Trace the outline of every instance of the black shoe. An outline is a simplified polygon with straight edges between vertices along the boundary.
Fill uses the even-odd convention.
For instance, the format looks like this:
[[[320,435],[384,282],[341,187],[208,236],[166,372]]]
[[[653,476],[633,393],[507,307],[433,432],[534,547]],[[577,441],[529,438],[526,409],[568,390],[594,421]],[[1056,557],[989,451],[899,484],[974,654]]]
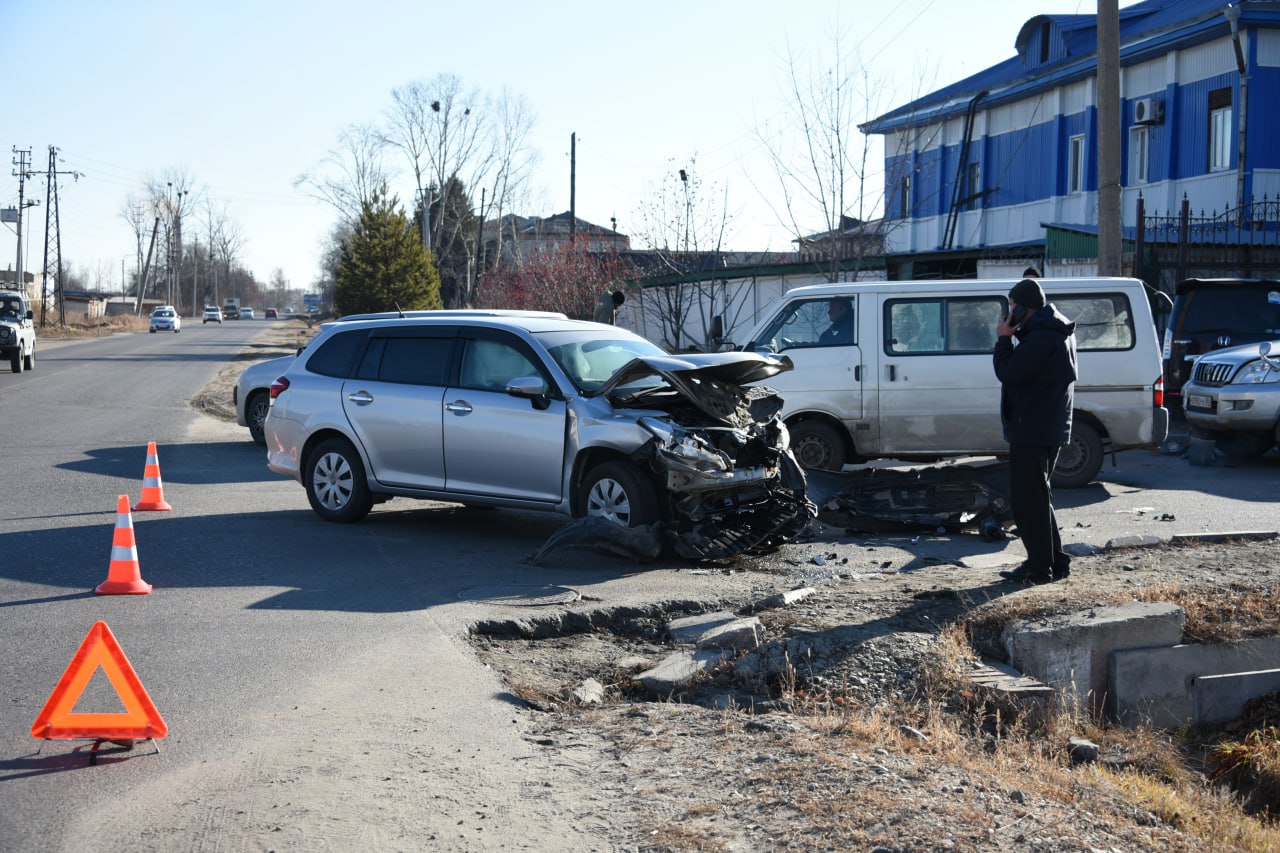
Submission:
[[[1070,577],[1070,566],[1055,566],[1053,570],[1053,580],[1064,580]]]
[[[1010,581],[1037,584],[1042,584],[1051,583],[1055,579],[1053,575],[1048,573],[1032,571],[1024,562],[1018,569],[998,572],[1000,576]]]

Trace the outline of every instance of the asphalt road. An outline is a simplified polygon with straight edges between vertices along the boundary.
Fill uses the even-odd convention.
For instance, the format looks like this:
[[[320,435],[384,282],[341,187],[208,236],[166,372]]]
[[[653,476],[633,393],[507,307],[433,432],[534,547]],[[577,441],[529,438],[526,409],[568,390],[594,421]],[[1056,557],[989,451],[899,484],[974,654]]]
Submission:
[[[134,334],[40,346],[35,371],[0,377],[0,726],[0,850],[39,850],[423,847],[427,838],[448,838],[459,849],[588,847],[600,841],[573,820],[571,785],[529,793],[529,780],[555,766],[522,738],[527,713],[468,651],[465,627],[478,618],[522,612],[493,602],[505,594],[575,589],[607,606],[670,600],[742,599],[787,582],[786,574],[695,572],[678,560],[641,565],[575,548],[536,568],[526,560],[565,520],[554,516],[393,501],[356,526],[327,525],[312,515],[301,486],[271,474],[244,429],[196,414],[186,402],[267,325],[261,322],[186,327],[181,334]],[[1184,458],[1129,451],[1098,485],[1058,495],[1065,540],[1100,543],[1119,535],[1275,529],[1277,457],[1233,467],[1195,468]],[[88,764],[83,741],[36,742],[29,729],[82,639],[96,620],[107,621],[170,729],[156,756],[147,745]],[[117,495],[139,498],[147,441],[157,441],[168,513],[133,513],[142,577],[156,587],[148,596],[93,596],[92,589],[107,577]],[[882,537],[904,565],[924,554],[1015,553],[1018,545],[982,543],[975,536],[917,537]],[[802,565],[811,553],[860,547],[857,540],[841,536],[789,546],[771,564]],[[101,674],[91,683],[76,711],[118,711],[118,701]]]

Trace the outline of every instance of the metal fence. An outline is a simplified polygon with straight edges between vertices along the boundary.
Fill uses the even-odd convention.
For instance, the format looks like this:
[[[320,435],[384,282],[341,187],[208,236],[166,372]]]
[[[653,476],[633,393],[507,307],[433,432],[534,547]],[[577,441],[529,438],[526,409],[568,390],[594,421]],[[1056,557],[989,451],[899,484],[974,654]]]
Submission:
[[[1178,214],[1148,214],[1143,197],[1138,195],[1135,238],[1134,275],[1140,279],[1173,268],[1176,281],[1189,277],[1193,270],[1210,270],[1254,277],[1259,269],[1280,270],[1280,198],[1264,198],[1220,211],[1193,213],[1188,198],[1184,196]]]

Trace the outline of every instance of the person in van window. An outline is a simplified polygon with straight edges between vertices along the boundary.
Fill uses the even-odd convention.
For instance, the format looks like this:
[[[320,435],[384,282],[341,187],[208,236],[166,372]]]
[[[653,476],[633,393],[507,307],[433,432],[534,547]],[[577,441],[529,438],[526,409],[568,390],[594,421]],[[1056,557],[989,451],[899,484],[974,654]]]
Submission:
[[[1001,384],[1001,417],[1005,440],[1009,443],[1010,499],[1014,520],[1028,557],[1018,569],[999,573],[1009,580],[1041,584],[1069,576],[1071,558],[1063,551],[1052,501],[1050,481],[1061,448],[1070,440],[1075,382],[1078,377],[1075,325],[1049,304],[1039,283],[1028,277],[1018,282],[1009,292],[1009,313],[999,319],[993,359],[995,373]]]
[[[1042,276],[1038,268],[1034,266],[1029,266],[1022,272],[1022,277],[1025,279],[1037,279],[1042,277]]]
[[[6,299],[0,309],[0,315],[10,319],[18,319],[20,311],[19,310],[20,306],[17,300],[11,299]]]
[[[828,306],[828,315],[831,325],[819,336],[818,345],[835,345],[852,344],[854,340],[855,319],[851,299],[844,297],[830,299]]]

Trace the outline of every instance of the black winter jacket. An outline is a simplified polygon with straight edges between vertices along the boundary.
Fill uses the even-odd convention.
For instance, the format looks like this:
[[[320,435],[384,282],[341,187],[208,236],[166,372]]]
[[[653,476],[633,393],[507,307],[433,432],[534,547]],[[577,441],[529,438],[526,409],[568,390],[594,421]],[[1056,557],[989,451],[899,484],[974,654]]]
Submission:
[[[1072,419],[1074,384],[1078,377],[1075,326],[1051,304],[1036,311],[1015,335],[1019,339],[1016,348],[1010,337],[999,337],[995,346],[993,359],[996,376],[1001,382],[1001,416],[1005,440],[1011,444],[1027,444],[1052,447],[1065,445],[1070,439]]]

